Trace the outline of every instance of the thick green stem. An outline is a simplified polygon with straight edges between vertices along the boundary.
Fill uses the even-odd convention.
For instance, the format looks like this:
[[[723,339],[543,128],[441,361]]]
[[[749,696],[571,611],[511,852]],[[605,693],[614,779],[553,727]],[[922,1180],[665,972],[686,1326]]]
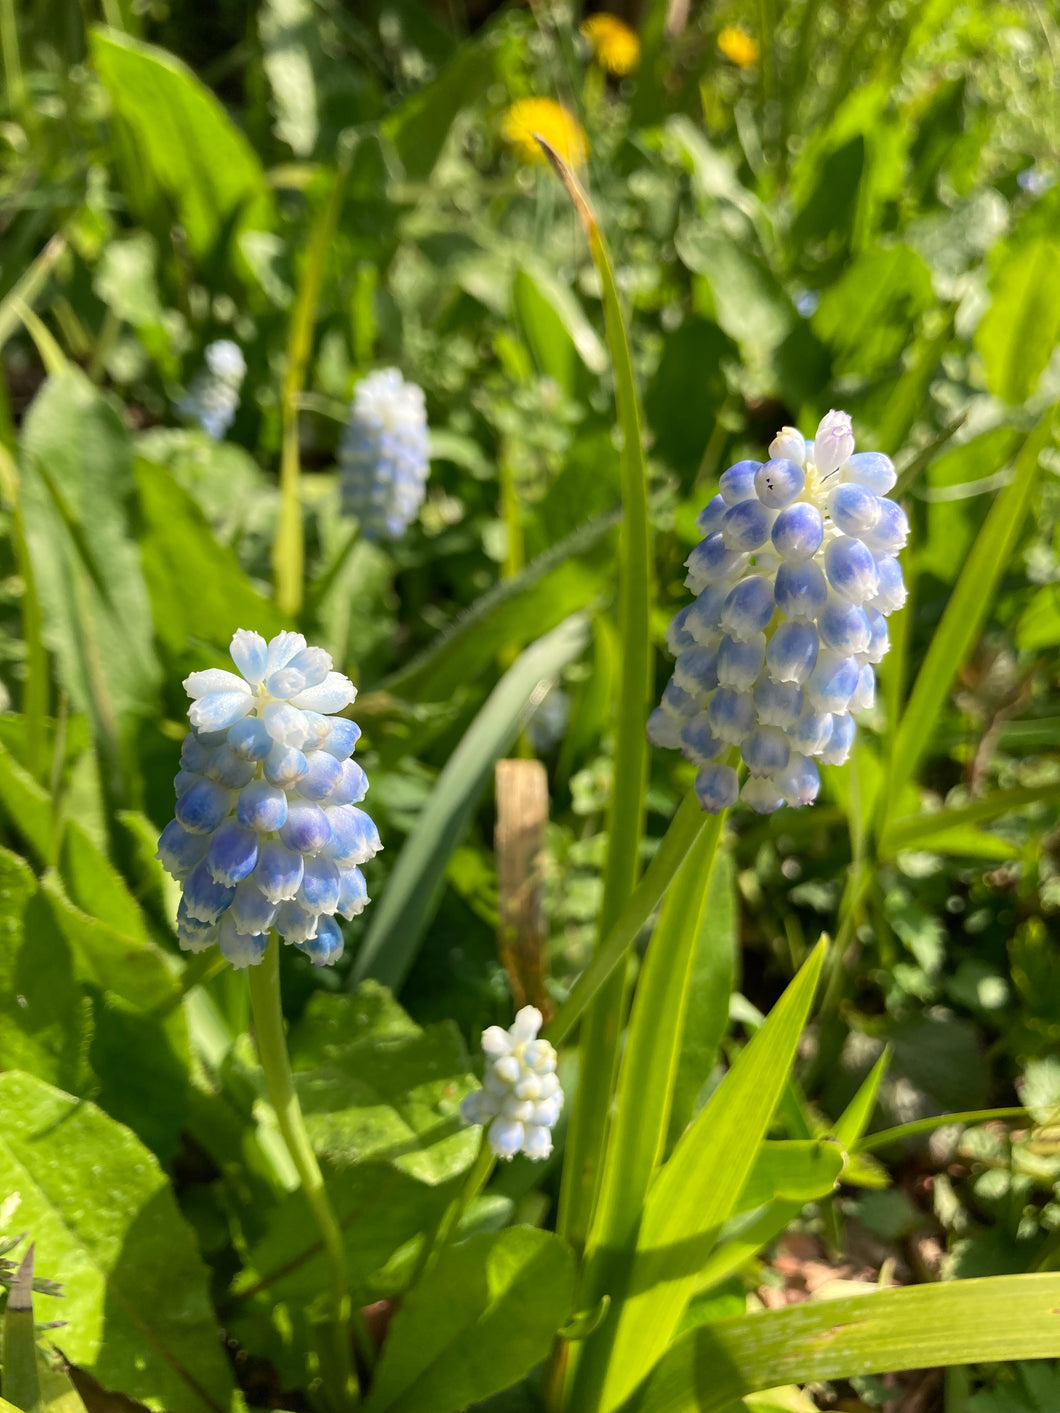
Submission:
[[[458,1196],[447,1207],[433,1235],[425,1244],[409,1288],[415,1287],[426,1273],[434,1266],[470,1204],[489,1180],[496,1162],[496,1158],[483,1132],[479,1153]]]
[[[341,1231],[326,1192],[323,1178],[307,1134],[287,1051],[281,1000],[278,937],[272,933],[262,963],[249,969],[250,994],[257,1049],[270,1098],[285,1145],[297,1172],[305,1196],[323,1240],[331,1272],[331,1295],[334,1353],[340,1386],[335,1401],[340,1408],[355,1407],[360,1393],[351,1355],[350,1334],[351,1311],[344,1244]],[[362,1353],[367,1356],[373,1347],[367,1337]]]

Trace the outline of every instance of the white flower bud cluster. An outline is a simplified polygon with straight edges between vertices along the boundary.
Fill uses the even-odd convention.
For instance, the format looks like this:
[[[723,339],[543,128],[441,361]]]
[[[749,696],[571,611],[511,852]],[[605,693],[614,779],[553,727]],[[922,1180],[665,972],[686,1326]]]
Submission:
[[[552,1153],[551,1131],[562,1110],[564,1098],[556,1072],[556,1053],[550,1042],[537,1038],[543,1019],[537,1007],[522,1007],[509,1030],[493,1025],[482,1033],[482,1047],[486,1062],[483,1088],[466,1096],[461,1105],[461,1115],[466,1123],[487,1126],[487,1139],[495,1155],[508,1161],[520,1152],[532,1160],[543,1160]]]

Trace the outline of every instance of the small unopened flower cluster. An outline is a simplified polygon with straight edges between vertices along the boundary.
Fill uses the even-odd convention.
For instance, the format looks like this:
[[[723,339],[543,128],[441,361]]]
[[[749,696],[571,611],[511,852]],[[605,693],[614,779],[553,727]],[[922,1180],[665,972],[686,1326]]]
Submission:
[[[487,1139],[496,1156],[508,1160],[520,1152],[534,1160],[546,1159],[552,1151],[551,1131],[563,1107],[563,1095],[556,1072],[556,1053],[550,1042],[537,1038],[542,1022],[541,1012],[533,1006],[521,1008],[509,1030],[493,1025],[482,1033],[482,1047],[486,1060],[484,1087],[464,1097],[460,1112],[466,1123],[487,1126]]]
[[[819,789],[818,760],[837,765],[847,761],[855,733],[853,713],[874,705],[875,668],[889,649],[885,617],[905,603],[905,589],[897,554],[907,540],[908,522],[900,506],[886,497],[897,481],[891,459],[879,453],[855,453],[849,415],[831,410],[821,423],[814,442],[785,427],[771,445],[769,462],[740,461],[720,477],[720,489],[695,522],[705,537],[688,558],[687,585],[698,597],[673,618],[666,637],[677,663],[660,705],[649,718],[648,735],[655,745],[678,748],[697,765],[696,792],[704,809],[715,814],[737,802],[737,772],[720,758],[737,745],[750,774],[741,791],[744,803],[759,813],[812,803]]]
[[[361,731],[353,721],[332,715],[352,703],[357,691],[349,679],[333,670],[330,655],[293,632],[282,632],[268,643],[257,633],[238,630],[229,649],[239,675],[218,668],[194,673],[183,684],[193,700],[189,713],[192,728],[182,746],[175,817],[162,832],[157,857],[183,888],[176,923],[181,948],[199,952],[214,943],[237,969],[261,961],[271,926],[318,965],[333,963],[343,954],[343,937],[334,915],[352,920],[369,902],[360,866],[381,849],[378,834],[370,817],[355,807],[369,788],[364,771],[350,758]]]
[[[179,405],[181,414],[199,423],[203,430],[214,440],[223,440],[232,423],[240,403],[240,391],[246,372],[245,359],[238,345],[230,340],[219,340],[208,345],[205,351],[206,368],[195,379]]]
[[[372,373],[357,385],[339,451],[340,478],[343,512],[358,519],[363,534],[370,539],[401,537],[415,517],[423,500],[429,471],[429,444],[424,394],[420,387],[404,380],[398,370],[391,368]]]

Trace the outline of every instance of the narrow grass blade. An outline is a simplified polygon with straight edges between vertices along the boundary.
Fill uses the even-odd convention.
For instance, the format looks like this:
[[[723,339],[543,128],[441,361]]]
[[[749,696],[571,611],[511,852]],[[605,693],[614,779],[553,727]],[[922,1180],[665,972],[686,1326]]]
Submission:
[[[933,1116],[917,1120],[863,1137],[856,1142],[856,1151],[863,1153],[872,1152],[899,1142],[931,1132],[943,1126],[982,1124],[999,1119],[1027,1117],[1027,1110],[1019,1106],[989,1110],[967,1111]]]
[[[951,830],[983,824],[1012,811],[1060,799],[1060,782],[1051,782],[1038,786],[1012,788],[993,792],[984,798],[965,805],[932,813],[894,819],[888,825],[878,846],[881,857],[890,857],[902,849],[931,848],[934,838]]]
[[[581,615],[574,615],[524,651],[493,690],[446,765],[389,878],[385,895],[377,908],[352,972],[352,985],[371,975],[396,991],[410,969],[444,890],[446,865],[492,777],[496,760],[508,751],[518,735],[542,683],[551,680],[583,651],[588,640],[588,621]]]
[[[716,1243],[719,1228],[732,1214],[749,1179],[785,1085],[820,976],[826,944],[823,938],[702,1112],[690,1126],[651,1187],[638,1236],[635,1255],[621,1291],[612,1290],[612,1316],[587,1345],[581,1369],[579,1408],[600,1408],[605,1413],[620,1407],[663,1355],[675,1333],[685,1307],[698,1286],[699,1272]]]
[[[300,458],[298,410],[311,351],[316,311],[326,262],[332,250],[352,154],[348,143],[341,142],[337,169],[328,195],[315,220],[293,310],[288,338],[286,370],[281,392],[282,438],[280,477],[280,507],[273,548],[273,561],[277,604],[283,613],[296,616],[302,608],[304,588],[304,538],[300,489]]]
[[[41,1395],[37,1361],[32,1293],[33,1283],[34,1245],[30,1245],[15,1275],[9,1290],[3,1328],[4,1340],[3,1388],[5,1396],[24,1413],[40,1413]]]
[[[651,1179],[664,1156],[688,998],[691,967],[702,936],[710,930],[709,887],[724,817],[713,815],[686,860],[666,898],[639,977],[619,1075],[614,1118],[608,1139],[599,1196],[587,1247],[584,1299],[591,1304],[610,1288],[607,1266],[632,1246]]]
[[[27,268],[0,303],[0,350],[4,346],[11,335],[22,321],[21,309],[32,306],[54,267],[66,249],[66,238],[61,234],[56,234]]]
[[[568,1035],[588,1006],[614,972],[628,956],[629,950],[659,904],[708,820],[691,791],[682,802],[661,842],[653,860],[590,964],[581,975],[567,998],[542,1034],[556,1046]]]
[[[617,413],[622,436],[621,471],[623,513],[619,558],[619,628],[621,655],[615,723],[614,785],[608,819],[608,846],[600,924],[601,943],[616,922],[636,883],[643,826],[648,749],[645,731],[651,665],[650,610],[651,594],[650,533],[640,411],[628,334],[607,245],[591,205],[570,169],[547,143],[540,142],[581,220],[601,283],[607,343],[615,378]],[[618,972],[604,984],[587,1017],[581,1040],[581,1082],[569,1130],[557,1227],[577,1248],[585,1241],[599,1180],[625,996],[624,973]]]
[[[997,498],[973,546],[925,656],[895,736],[882,822],[886,826],[892,802],[899,798],[903,785],[912,778],[928,747],[954,676],[975,642],[985,620],[995,588],[1010,561],[1031,501],[1038,471],[1039,458],[1050,437],[1057,411],[1055,406],[1045,413],[1029,436],[1017,460],[1013,479]]]
[[[885,1049],[837,1122],[832,1131],[837,1141],[847,1148],[853,1147],[862,1137],[871,1120],[879,1090],[890,1062],[891,1052]]]
[[[814,1381],[955,1364],[1060,1357],[1060,1274],[1047,1273],[955,1281],[802,1304],[704,1325],[684,1336],[667,1353],[641,1391],[624,1406],[623,1413],[720,1413],[745,1394],[784,1383]]]

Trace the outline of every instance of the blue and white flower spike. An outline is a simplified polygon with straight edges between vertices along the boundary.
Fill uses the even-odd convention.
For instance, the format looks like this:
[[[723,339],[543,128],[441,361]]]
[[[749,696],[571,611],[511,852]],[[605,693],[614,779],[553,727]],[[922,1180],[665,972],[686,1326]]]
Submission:
[[[564,1098],[556,1072],[556,1052],[550,1043],[537,1037],[543,1020],[540,1010],[530,1006],[521,1008],[509,1030],[493,1025],[482,1033],[482,1047],[485,1059],[484,1087],[466,1096],[461,1104],[461,1115],[466,1123],[487,1126],[487,1140],[495,1155],[508,1161],[520,1152],[532,1160],[543,1160],[552,1153],[551,1132],[562,1110]]]
[[[195,379],[178,406],[181,414],[197,422],[213,440],[223,440],[233,421],[240,403],[240,391],[246,372],[245,359],[239,346],[230,340],[217,340],[205,348],[206,368]]]
[[[716,814],[741,799],[758,813],[811,803],[819,790],[818,760],[837,765],[846,762],[855,736],[852,713],[871,707],[875,694],[875,668],[889,648],[885,618],[906,601],[902,573],[896,557],[909,532],[902,507],[886,497],[898,480],[889,457],[878,453],[855,453],[850,416],[834,409],[820,422],[814,442],[785,426],[773,441],[768,462],[741,461],[722,474],[719,492],[696,520],[705,537],[689,557],[687,585],[698,597],[674,616],[666,641],[678,661],[661,703],[648,720],[648,737],[656,746],[679,749],[699,768],[695,789],[703,809]],[[740,792],[736,771],[720,758],[737,745],[750,774]]]
[[[398,370],[391,368],[372,373],[357,385],[339,451],[340,479],[343,513],[358,518],[362,532],[368,539],[400,539],[416,516],[424,498],[429,469],[429,442],[423,389],[403,379]]]
[[[367,777],[351,757],[361,731],[353,721],[333,715],[353,702],[357,691],[347,677],[333,670],[328,652],[308,645],[301,634],[283,631],[267,643],[258,633],[238,630],[229,649],[238,673],[215,669],[193,673],[183,684],[193,700],[188,712],[192,728],[182,746],[175,817],[161,834],[157,857],[183,888],[177,916],[177,937],[183,950],[200,951],[215,943],[236,969],[261,962],[271,927],[319,966],[334,963],[343,953],[343,936],[334,916],[354,919],[369,901],[360,867],[382,848],[372,819],[356,807],[368,790]]]

